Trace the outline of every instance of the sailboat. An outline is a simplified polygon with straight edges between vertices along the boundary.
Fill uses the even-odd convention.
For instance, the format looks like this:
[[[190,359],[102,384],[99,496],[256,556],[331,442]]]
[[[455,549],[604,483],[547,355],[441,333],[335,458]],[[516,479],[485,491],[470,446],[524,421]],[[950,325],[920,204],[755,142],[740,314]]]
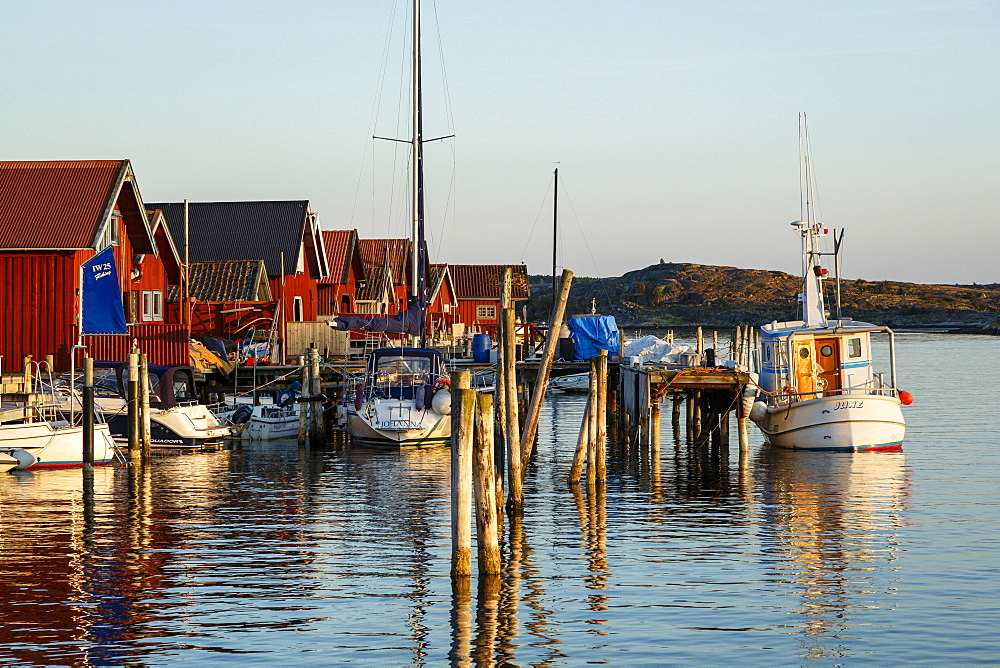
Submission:
[[[839,249],[843,234],[834,237],[834,253],[821,252],[821,240],[830,233],[819,220],[805,114],[800,116],[800,164],[803,218],[791,224],[801,238],[802,272],[801,321],[775,322],[760,327],[761,398],[754,403],[749,415],[771,445],[794,449],[860,451],[901,449],[906,426],[900,405],[912,402],[911,394],[897,390],[894,336],[891,328],[841,317],[839,298]],[[830,272],[820,264],[823,255],[833,255],[837,273],[837,318],[830,319],[825,305],[823,285]],[[889,378],[873,369],[871,335],[888,334]]]
[[[364,329],[369,331],[403,333],[419,337],[419,347],[384,347],[375,350],[368,356],[364,380],[355,389],[354,402],[347,407],[347,429],[354,441],[372,446],[424,447],[451,443],[451,399],[445,361],[440,352],[426,347],[427,272],[428,268],[427,246],[424,234],[423,145],[422,121],[420,1],[414,0],[412,26],[412,137],[407,143],[411,144],[412,229],[411,288],[413,293],[407,310],[392,318],[349,316],[336,318],[329,323],[332,328],[344,330]]]

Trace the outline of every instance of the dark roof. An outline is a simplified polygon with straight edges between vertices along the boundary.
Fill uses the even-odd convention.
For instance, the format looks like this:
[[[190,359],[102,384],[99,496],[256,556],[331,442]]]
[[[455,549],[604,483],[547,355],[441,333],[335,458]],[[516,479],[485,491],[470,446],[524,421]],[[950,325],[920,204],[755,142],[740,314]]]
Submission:
[[[109,224],[112,212],[117,204],[125,219],[127,233],[138,253],[156,253],[129,160],[74,161],[0,161],[0,249],[78,249],[93,248],[104,225]]]
[[[258,260],[207,262],[191,263],[188,267],[190,293],[193,298],[199,301],[270,301],[272,297],[262,261]]]
[[[206,262],[248,260],[263,260],[269,276],[281,276],[282,252],[285,275],[294,274],[304,241],[308,255],[312,255],[305,264],[315,279],[326,275],[326,259],[318,226],[306,200],[287,201],[209,202],[188,202],[189,262]],[[183,259],[184,253],[184,203],[147,203],[147,209],[163,209],[176,246]]]
[[[450,264],[449,270],[457,299],[467,299],[500,300],[500,284],[502,268],[509,266],[512,268],[512,300],[523,300],[529,297],[527,270],[526,266],[522,264],[512,265],[460,265]]]
[[[389,269],[382,267],[372,267],[367,270],[367,279],[363,287],[358,288],[355,298],[356,301],[372,302],[380,302],[387,299],[391,299],[393,294],[391,278]]]

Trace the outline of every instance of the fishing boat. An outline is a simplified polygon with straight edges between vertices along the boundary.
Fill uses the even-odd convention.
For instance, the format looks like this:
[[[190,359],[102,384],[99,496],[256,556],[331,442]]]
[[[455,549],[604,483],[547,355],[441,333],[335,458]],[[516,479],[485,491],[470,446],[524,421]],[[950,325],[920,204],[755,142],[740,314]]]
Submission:
[[[149,364],[147,370],[149,392],[151,447],[161,449],[202,449],[222,446],[225,438],[232,434],[231,428],[218,419],[207,407],[199,403],[193,368],[188,366],[164,366]],[[128,442],[127,398],[128,394],[129,370],[127,362],[95,361],[94,366],[95,402],[105,415],[113,437],[118,442]],[[74,393],[76,407],[80,406],[79,393]],[[81,380],[80,376],[76,376],[77,385]]]
[[[84,427],[80,413],[66,412],[57,399],[51,382],[41,383],[41,371],[34,374],[9,376],[3,378],[3,402],[0,406],[0,470],[22,469],[29,470],[81,467],[84,462]],[[115,459],[117,452],[108,426],[97,413],[93,427],[93,465],[109,465]]]
[[[344,330],[363,329],[369,331],[408,334],[419,340],[418,347],[382,347],[371,352],[367,358],[365,380],[355,388],[353,403],[347,406],[347,429],[354,441],[368,445],[398,447],[420,447],[449,444],[451,435],[450,398],[444,358],[435,350],[427,348],[426,324],[428,256],[424,230],[423,151],[424,142],[422,125],[420,1],[414,0],[412,20],[412,135],[409,140],[396,140],[411,144],[411,191],[412,221],[411,296],[407,309],[393,318],[352,316],[338,317],[329,322],[332,328]]]
[[[912,403],[911,394],[897,390],[894,334],[890,328],[841,317],[839,298],[839,254],[843,233],[833,236],[833,252],[822,252],[820,241],[830,233],[819,220],[805,115],[800,118],[800,147],[802,203],[802,219],[791,224],[801,238],[802,271],[801,320],[771,323],[760,327],[760,397],[752,406],[749,417],[755,422],[770,445],[795,449],[860,451],[901,449],[906,426],[900,405]],[[834,256],[837,285],[837,317],[830,320],[824,298],[824,285],[829,273],[820,263],[823,255]],[[888,339],[889,378],[873,369],[872,334],[886,334]]]

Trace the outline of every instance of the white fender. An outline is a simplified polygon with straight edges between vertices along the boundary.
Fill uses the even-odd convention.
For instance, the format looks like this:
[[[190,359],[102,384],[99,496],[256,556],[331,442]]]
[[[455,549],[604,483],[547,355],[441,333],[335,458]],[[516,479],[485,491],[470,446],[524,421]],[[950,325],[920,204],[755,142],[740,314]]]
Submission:
[[[431,408],[437,413],[441,415],[450,415],[452,406],[451,405],[451,392],[443,388],[439,388],[434,394],[431,404]]]
[[[767,414],[767,406],[765,402],[761,401],[756,401],[753,405],[749,413],[749,417],[753,422],[758,423],[764,420]]]
[[[18,463],[16,468],[23,470],[37,463],[38,459],[34,454],[22,449],[17,449],[9,452],[9,453]]]

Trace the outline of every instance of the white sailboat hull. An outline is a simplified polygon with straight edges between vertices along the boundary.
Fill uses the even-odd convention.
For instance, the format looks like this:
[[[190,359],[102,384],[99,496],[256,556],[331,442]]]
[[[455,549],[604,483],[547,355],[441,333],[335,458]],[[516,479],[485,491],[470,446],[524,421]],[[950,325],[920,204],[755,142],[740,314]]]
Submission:
[[[78,467],[83,465],[83,426],[54,426],[48,422],[41,421],[32,423],[0,424],[0,470],[19,468],[30,470]],[[110,464],[115,454],[115,446],[107,424],[94,424],[94,465]]]
[[[429,409],[417,411],[412,402],[404,400],[374,400],[362,406],[360,410],[348,409],[347,428],[354,441],[368,445],[398,447],[426,447],[450,444],[451,434],[451,416],[439,414]]]
[[[817,398],[769,408],[757,424],[769,444],[784,448],[814,450],[867,451],[874,450],[901,450],[905,427],[899,400],[890,396],[863,394]]]

